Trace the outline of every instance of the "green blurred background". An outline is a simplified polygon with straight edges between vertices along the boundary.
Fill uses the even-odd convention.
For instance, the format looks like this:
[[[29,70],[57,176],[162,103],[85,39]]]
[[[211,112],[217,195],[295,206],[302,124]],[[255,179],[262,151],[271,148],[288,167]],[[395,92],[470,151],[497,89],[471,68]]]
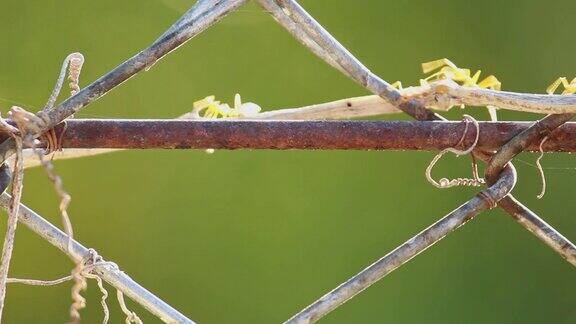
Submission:
[[[138,281],[199,323],[275,323],[287,318],[469,198],[475,189],[436,190],[426,182],[423,172],[433,152],[288,151],[218,151],[211,156],[201,151],[147,151],[124,152],[56,163],[56,167],[73,199],[70,209],[77,238],[126,271]],[[421,76],[419,63],[447,56],[460,65],[495,74],[509,91],[541,92],[558,76],[573,77],[576,46],[572,40],[576,9],[576,1],[512,1],[490,0],[387,1],[303,0],[302,4],[370,68],[387,80],[414,84]],[[575,269],[503,213],[497,210],[485,213],[325,318],[325,323],[574,323],[576,319],[576,274]],[[250,3],[157,64],[151,71],[138,75],[80,113],[76,117],[171,118],[190,110],[192,102],[209,94],[231,103],[235,92],[267,109],[298,106],[366,94],[364,90],[306,51],[255,4]],[[18,1],[0,0],[0,108],[4,113],[15,102],[33,111],[44,105],[65,55],[80,50],[87,59],[81,84],[86,85],[150,43],[193,3],[183,0]],[[568,155],[547,155],[544,160],[549,188],[543,201],[535,198],[541,187],[534,164],[535,155],[525,154],[517,164],[521,178],[514,193],[568,237],[576,240],[573,193],[576,176],[574,159]],[[5,318],[6,323],[67,322],[70,284],[54,287],[9,286]],[[11,276],[52,279],[69,273],[73,265],[63,254],[22,226],[18,230]],[[60,226],[56,194],[41,168],[26,172],[24,202]],[[102,321],[98,289],[92,280],[87,295],[89,305],[82,313],[87,324]],[[468,160],[448,157],[439,164],[437,174],[461,176],[469,173]],[[501,119],[532,120],[538,116],[502,112]],[[112,324],[124,320],[111,294]],[[158,322],[143,309],[130,303],[145,322]],[[478,119],[488,119],[485,109],[469,109]],[[459,120],[460,110],[447,115]]]

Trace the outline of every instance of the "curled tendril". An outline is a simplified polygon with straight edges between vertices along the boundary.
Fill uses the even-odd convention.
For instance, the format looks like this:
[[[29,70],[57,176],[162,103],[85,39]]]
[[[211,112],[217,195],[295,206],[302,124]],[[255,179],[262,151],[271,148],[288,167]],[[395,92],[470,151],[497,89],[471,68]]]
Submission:
[[[468,115],[464,115],[465,128],[461,138],[454,148],[448,148],[443,150],[435,156],[428,166],[425,173],[427,180],[433,185],[438,188],[443,189],[458,186],[472,186],[476,187],[485,184],[485,180],[478,177],[475,164],[473,170],[474,178],[456,178],[454,179],[442,178],[438,181],[434,180],[431,174],[433,168],[439,159],[446,153],[451,152],[459,156],[469,154],[477,145],[479,138],[479,124],[474,118]],[[475,135],[475,140],[469,148],[465,150],[460,150],[455,148],[462,144],[468,132],[469,126],[469,121],[474,125],[476,130]]]

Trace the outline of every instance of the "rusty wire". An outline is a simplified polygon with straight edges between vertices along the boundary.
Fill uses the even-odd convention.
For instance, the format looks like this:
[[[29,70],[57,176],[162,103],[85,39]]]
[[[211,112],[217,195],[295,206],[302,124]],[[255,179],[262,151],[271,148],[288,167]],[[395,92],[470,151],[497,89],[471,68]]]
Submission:
[[[491,184],[497,181],[499,175],[506,163],[520,153],[531,144],[537,144],[556,129],[569,121],[575,114],[560,114],[558,115],[549,115],[543,118],[510,140],[499,149],[492,157],[485,171],[487,183]],[[517,221],[535,235],[543,242],[554,250],[570,263],[576,267],[576,246],[537,215],[517,200],[511,194],[499,201],[498,205]]]
[[[443,121],[283,121],[201,120],[138,120],[116,119],[73,119],[66,122],[66,127],[61,123],[55,130],[62,137],[61,148],[68,148],[181,149],[200,149],[204,148],[227,149],[326,149],[389,150],[424,150],[435,151],[453,147],[461,140],[465,126],[463,122]],[[495,151],[520,133],[529,129],[532,123],[528,122],[480,122],[480,137],[477,148],[484,151]],[[576,123],[569,123],[553,131],[543,147],[544,151],[553,152],[576,152]],[[469,147],[474,140],[474,132],[467,132],[460,146]],[[539,150],[539,142],[529,141],[523,150],[535,152]]]

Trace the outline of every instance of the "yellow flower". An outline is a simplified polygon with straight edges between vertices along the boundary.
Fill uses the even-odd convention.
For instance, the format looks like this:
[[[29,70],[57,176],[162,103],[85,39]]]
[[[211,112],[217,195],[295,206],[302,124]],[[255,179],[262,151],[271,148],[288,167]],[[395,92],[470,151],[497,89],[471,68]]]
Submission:
[[[574,94],[576,93],[576,78],[575,78],[570,82],[567,81],[569,80],[565,77],[560,77],[562,78],[559,78],[546,89],[548,90],[546,90],[548,94],[554,94],[554,93],[559,87],[561,84],[564,88],[564,92],[563,90],[562,92],[563,95]]]
[[[220,101],[214,101],[215,97],[213,95],[197,101],[193,105],[194,108],[192,112],[196,114],[198,117],[211,118],[224,118],[247,117],[253,116],[259,113],[262,109],[257,104],[249,102],[245,103],[241,103],[241,96],[236,93],[234,101],[234,108],[231,108],[227,103],[220,103]]]

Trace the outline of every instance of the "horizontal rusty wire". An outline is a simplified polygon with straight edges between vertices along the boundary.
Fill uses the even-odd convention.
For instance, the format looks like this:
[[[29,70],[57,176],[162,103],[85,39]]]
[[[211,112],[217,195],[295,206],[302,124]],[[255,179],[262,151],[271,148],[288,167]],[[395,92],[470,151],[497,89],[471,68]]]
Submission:
[[[201,120],[136,120],[114,119],[71,119],[56,128],[57,133],[62,135],[62,148],[109,148],[140,149],[153,148],[176,149],[208,148],[221,149],[306,149],[379,150],[440,150],[455,146],[461,139],[465,130],[465,123],[446,121],[279,121]],[[516,135],[529,128],[534,123],[524,122],[480,122],[480,136],[477,149],[484,151],[495,151]],[[543,146],[544,151],[576,152],[576,123],[568,123],[553,132]],[[465,139],[461,144],[464,149],[473,143],[475,136],[474,132],[467,132]],[[533,141],[526,147],[526,151],[539,151],[539,143]]]

